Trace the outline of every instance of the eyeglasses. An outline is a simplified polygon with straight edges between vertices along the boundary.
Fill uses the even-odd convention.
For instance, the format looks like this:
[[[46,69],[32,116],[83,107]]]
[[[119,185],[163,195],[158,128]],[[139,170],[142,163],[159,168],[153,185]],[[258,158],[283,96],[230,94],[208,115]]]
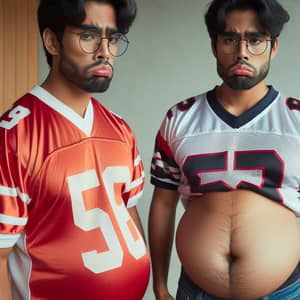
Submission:
[[[266,50],[268,46],[268,42],[272,40],[271,39],[267,39],[264,37],[253,37],[245,39],[241,39],[233,37],[229,37],[225,36],[224,37],[220,37],[219,44],[220,50],[221,50],[223,54],[228,55],[234,54],[238,52],[239,46],[241,42],[245,41],[247,50],[251,55],[258,56],[263,54]]]
[[[103,40],[107,40],[109,53],[113,56],[118,57],[124,54],[126,51],[128,47],[129,42],[127,38],[124,34],[120,33],[114,33],[107,37],[101,37],[99,33],[91,32],[87,31],[78,33],[79,32],[75,32],[71,31],[70,32],[79,36],[79,43],[81,48],[84,52],[89,54],[96,53],[99,49]]]

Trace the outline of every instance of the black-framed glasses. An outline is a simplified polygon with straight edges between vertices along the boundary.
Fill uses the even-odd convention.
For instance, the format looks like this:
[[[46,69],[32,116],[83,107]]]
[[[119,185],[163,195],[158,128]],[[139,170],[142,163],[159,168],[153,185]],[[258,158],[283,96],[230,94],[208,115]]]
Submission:
[[[109,53],[113,56],[118,57],[124,54],[128,48],[129,40],[124,34],[120,33],[113,33],[106,37],[102,37],[99,33],[87,31],[81,32],[76,32],[70,31],[70,32],[79,36],[79,44],[81,48],[85,53],[89,54],[96,53],[99,49],[103,40],[107,40]]]
[[[268,42],[272,40],[265,37],[252,37],[241,39],[239,38],[223,36],[224,37],[220,37],[219,42],[219,47],[223,54],[228,55],[234,54],[238,52],[239,48],[241,42],[246,42],[246,48],[248,52],[252,55],[257,56],[264,54],[268,46]]]

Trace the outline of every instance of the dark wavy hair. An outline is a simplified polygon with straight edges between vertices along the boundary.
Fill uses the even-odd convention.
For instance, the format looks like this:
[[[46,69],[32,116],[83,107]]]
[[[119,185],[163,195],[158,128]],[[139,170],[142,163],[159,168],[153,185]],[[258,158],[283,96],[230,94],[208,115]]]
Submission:
[[[246,10],[250,9],[256,12],[261,26],[263,30],[267,33],[271,35],[272,43],[273,44],[275,39],[279,36],[283,28],[284,24],[288,22],[290,18],[288,13],[281,5],[277,0],[213,0],[208,9],[205,16],[205,20],[208,32],[213,42],[215,43],[218,35],[223,33],[225,29],[226,25],[226,18],[229,12],[233,10]]]
[[[115,8],[118,30],[122,33],[126,34],[135,19],[137,9],[135,0],[40,0],[38,11],[38,19],[39,29],[41,36],[46,28],[51,29],[56,35],[61,44],[66,25],[80,25],[86,17],[85,6],[86,2],[94,1],[95,2],[112,4],[111,5]],[[50,67],[52,66],[52,55],[44,48],[46,53],[47,61]]]

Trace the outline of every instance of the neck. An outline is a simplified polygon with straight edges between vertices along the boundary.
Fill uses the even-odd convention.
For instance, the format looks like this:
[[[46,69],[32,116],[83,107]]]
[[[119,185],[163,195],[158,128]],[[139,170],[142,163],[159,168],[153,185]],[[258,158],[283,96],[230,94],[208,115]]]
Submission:
[[[67,80],[59,74],[60,73],[56,74],[52,69],[45,81],[41,85],[42,87],[54,96],[59,100],[68,106],[82,117],[84,116],[87,106],[91,98],[91,94],[79,88],[75,85]]]
[[[238,116],[242,114],[258,103],[268,92],[268,88],[263,81],[258,84],[252,88],[248,90],[234,90],[224,83],[217,89],[217,97],[220,103],[227,111],[236,116]]]

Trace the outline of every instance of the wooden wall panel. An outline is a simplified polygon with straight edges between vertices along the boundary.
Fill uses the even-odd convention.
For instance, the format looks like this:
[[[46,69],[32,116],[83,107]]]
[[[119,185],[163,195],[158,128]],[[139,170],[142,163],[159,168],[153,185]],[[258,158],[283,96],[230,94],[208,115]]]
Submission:
[[[38,40],[39,32],[37,22],[37,11],[39,0],[30,0],[31,4],[32,5],[27,5],[27,16],[32,16],[27,19],[28,27],[34,30],[34,34],[31,34],[28,30],[27,35],[28,45],[27,60],[32,64],[30,68],[32,70],[34,70],[34,72],[29,72],[28,77],[28,87],[32,87],[33,85],[38,83],[39,65],[39,57],[38,59],[39,53]]]
[[[38,28],[36,18],[36,13],[38,0],[0,0],[0,112],[2,112],[7,106],[25,93],[29,89],[38,82]]]
[[[6,103],[14,100],[15,96],[16,88],[15,89],[16,81],[15,77],[16,71],[16,37],[17,33],[20,29],[16,27],[16,21],[14,7],[15,6],[14,1],[5,1],[4,14],[4,25],[2,33],[4,37],[4,68],[3,72],[4,88],[4,92],[1,105],[5,105]]]

